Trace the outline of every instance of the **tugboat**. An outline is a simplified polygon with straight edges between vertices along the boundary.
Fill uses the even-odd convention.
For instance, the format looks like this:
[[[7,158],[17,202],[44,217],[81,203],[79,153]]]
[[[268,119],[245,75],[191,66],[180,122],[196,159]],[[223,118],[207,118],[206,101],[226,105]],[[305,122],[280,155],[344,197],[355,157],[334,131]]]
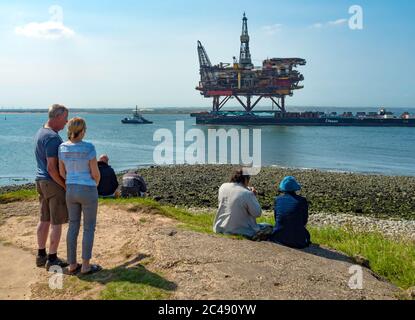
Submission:
[[[136,108],[134,112],[132,117],[125,118],[120,121],[124,124],[153,124],[153,122],[146,119],[138,112],[138,106],[136,106]]]

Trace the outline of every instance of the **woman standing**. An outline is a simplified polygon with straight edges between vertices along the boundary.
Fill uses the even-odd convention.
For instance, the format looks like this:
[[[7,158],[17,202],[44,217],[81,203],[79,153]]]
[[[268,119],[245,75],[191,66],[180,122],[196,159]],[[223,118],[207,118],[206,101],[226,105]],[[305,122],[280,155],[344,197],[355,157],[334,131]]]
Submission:
[[[69,274],[77,274],[80,270],[82,274],[91,274],[103,270],[99,265],[91,265],[90,262],[92,256],[92,252],[97,215],[98,203],[98,195],[97,186],[100,180],[100,175],[96,158],[96,153],[94,145],[83,141],[86,131],[86,124],[84,120],[80,118],[72,118],[68,124],[68,141],[60,145],[59,150],[59,170],[60,174],[66,181],[67,190],[66,193],[66,199],[69,217],[69,227],[67,237],[67,249],[69,268]],[[77,240],[79,233],[81,218],[83,212],[82,265],[77,263]]]

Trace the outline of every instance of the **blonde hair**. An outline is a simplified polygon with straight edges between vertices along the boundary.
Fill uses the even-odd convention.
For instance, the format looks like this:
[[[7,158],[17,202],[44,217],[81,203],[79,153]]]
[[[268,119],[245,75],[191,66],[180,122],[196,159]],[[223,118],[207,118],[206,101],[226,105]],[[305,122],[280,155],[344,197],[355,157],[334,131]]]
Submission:
[[[82,131],[85,130],[86,130],[86,123],[84,119],[80,118],[74,118],[70,120],[69,121],[67,126],[68,130],[67,136],[68,134],[68,139],[72,141],[74,139],[78,138]]]
[[[58,104],[54,104],[49,108],[48,113],[49,119],[54,119],[59,116],[65,114],[63,113],[68,112],[68,110],[65,106]]]

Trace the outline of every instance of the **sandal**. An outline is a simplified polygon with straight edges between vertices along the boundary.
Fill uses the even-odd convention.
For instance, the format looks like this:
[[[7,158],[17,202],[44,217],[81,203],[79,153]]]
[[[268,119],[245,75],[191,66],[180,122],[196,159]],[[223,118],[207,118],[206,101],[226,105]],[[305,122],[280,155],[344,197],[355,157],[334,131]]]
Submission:
[[[83,275],[91,275],[99,272],[103,270],[104,269],[100,266],[98,265],[91,265],[89,271],[84,273],[80,273]]]
[[[82,264],[80,264],[78,263],[76,268],[72,271],[68,270],[68,275],[72,276],[76,275],[80,272],[82,268]]]

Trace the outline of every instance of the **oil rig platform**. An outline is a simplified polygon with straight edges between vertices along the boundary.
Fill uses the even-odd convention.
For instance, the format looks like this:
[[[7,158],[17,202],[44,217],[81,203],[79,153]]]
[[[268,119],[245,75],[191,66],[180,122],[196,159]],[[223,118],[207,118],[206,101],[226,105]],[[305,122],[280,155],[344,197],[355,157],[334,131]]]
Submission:
[[[304,88],[300,83],[304,80],[304,76],[298,71],[296,67],[306,65],[306,60],[299,58],[274,58],[264,60],[261,67],[255,67],[252,62],[249,43],[250,39],[248,31],[248,20],[244,12],[242,23],[242,33],[240,38],[241,44],[239,62],[234,56],[232,65],[228,63],[212,64],[202,43],[198,41],[197,47],[200,65],[200,72],[201,80],[196,88],[204,97],[213,99],[212,111],[208,112],[192,113],[191,116],[196,118],[196,124],[205,125],[258,125],[295,126],[383,126],[415,127],[415,115],[410,115],[407,111],[399,117],[394,115],[383,108],[378,112],[359,112],[355,115],[351,112],[345,112],[339,115],[335,112],[327,113],[309,111],[303,112],[287,112],[285,102],[286,96],[293,96],[295,90]],[[225,111],[221,110],[232,97],[236,99],[243,107],[244,111]],[[277,109],[266,111],[253,110],[263,98],[270,99]]]
[[[292,96],[294,90],[302,89],[300,82],[304,80],[303,74],[294,69],[298,66],[302,66],[306,64],[306,60],[299,58],[274,58],[263,61],[262,67],[255,67],[252,62],[249,43],[250,39],[248,31],[248,20],[244,12],[243,19],[239,62],[234,56],[232,65],[229,63],[221,63],[218,65],[212,65],[205,49],[200,41],[198,41],[198,51],[200,66],[200,72],[201,80],[197,88],[205,98],[213,98],[213,105],[212,112],[219,112],[231,98],[235,98],[242,105],[246,112],[251,112],[260,101],[264,98],[269,98],[283,112],[285,112],[285,102],[286,96]]]

